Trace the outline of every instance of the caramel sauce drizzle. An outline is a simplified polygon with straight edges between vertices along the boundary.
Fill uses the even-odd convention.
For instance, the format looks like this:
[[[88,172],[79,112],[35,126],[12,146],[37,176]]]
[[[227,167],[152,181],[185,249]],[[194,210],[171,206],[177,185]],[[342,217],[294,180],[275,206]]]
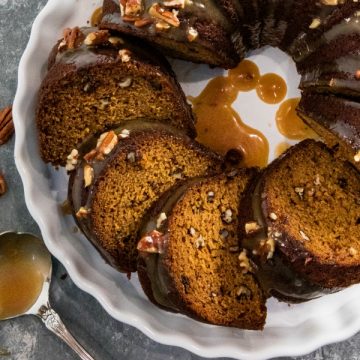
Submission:
[[[90,23],[91,26],[93,27],[97,27],[99,24],[101,20],[102,16],[102,7],[100,7],[95,9],[91,16]]]
[[[269,150],[269,145],[265,136],[259,131],[245,124],[241,119],[237,112],[232,108],[232,104],[236,99],[239,91],[249,91],[255,88],[258,82],[260,75],[257,66],[252,61],[244,60],[236,69],[230,70],[227,77],[217,77],[211,80],[198,97],[188,97],[193,105],[193,111],[195,112],[197,120],[196,127],[198,134],[197,141],[224,155],[231,149],[237,149],[242,155],[241,165],[248,167],[255,166],[264,167],[268,164]]]
[[[300,98],[293,98],[285,101],[281,104],[276,114],[276,124],[278,129],[280,133],[289,139],[298,140],[303,140],[307,138],[317,138],[316,133],[304,123],[302,119],[296,114],[296,109],[300,101]]]
[[[256,91],[259,98],[263,101],[268,104],[276,104],[281,102],[285,98],[287,91],[287,87],[286,82],[278,75],[273,73],[269,73],[260,77],[260,78],[256,87]]]
[[[235,69],[229,69],[228,76],[232,83],[236,88],[239,91],[247,92],[255,89],[259,81],[260,77],[260,73],[259,69],[257,65],[251,61],[247,60],[243,60]]]

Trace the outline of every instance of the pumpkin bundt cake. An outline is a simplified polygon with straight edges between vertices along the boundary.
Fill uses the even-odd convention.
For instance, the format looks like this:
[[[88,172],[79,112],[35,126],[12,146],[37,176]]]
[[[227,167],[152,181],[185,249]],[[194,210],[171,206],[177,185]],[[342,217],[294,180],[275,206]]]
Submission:
[[[239,214],[246,210],[239,209],[240,199],[246,187],[256,173],[255,169],[246,169],[227,175],[223,174],[215,177],[188,181],[172,189],[163,195],[149,213],[143,227],[141,239],[138,244],[139,255],[138,264],[139,279],[145,292],[153,303],[165,309],[182,313],[201,321],[213,324],[237,327],[245,329],[262,329],[266,319],[265,297],[252,273],[251,265],[245,251],[239,248],[237,232]]]
[[[69,200],[72,205],[73,213],[80,228],[89,239],[112,266],[123,272],[136,271],[137,242],[139,226],[145,213],[155,200],[165,191],[182,179],[198,176],[205,176],[220,172],[222,165],[222,159],[218,156],[178,131],[166,125],[139,121],[133,121],[114,131],[109,131],[101,135],[98,139],[94,138],[85,143],[79,150],[74,150],[67,160],[72,164],[77,164],[76,170],[71,173],[69,185]]]
[[[241,206],[253,210],[240,219],[240,236],[245,239],[241,244],[250,251],[259,268],[257,274],[260,282],[267,292],[281,299],[289,301],[305,301],[360,282],[360,173],[349,163],[334,158],[333,154],[324,144],[311,140],[306,140],[290,149],[267,168],[249,190]]]
[[[328,147],[332,148],[336,155],[342,158],[347,159],[355,165],[360,171],[360,104],[350,99],[343,98],[332,95],[322,94],[316,92],[304,91],[298,107],[298,114],[304,121],[310,127],[324,140]]]
[[[99,31],[93,28],[76,28],[65,30],[63,39],[54,48],[49,60],[49,70],[43,82],[39,92],[36,118],[39,136],[41,156],[45,162],[50,162],[54,165],[64,165],[68,154],[87,137],[98,132],[127,121],[144,118],[153,121],[169,124],[182,130],[191,136],[195,135],[193,115],[184,95],[169,65],[164,57],[138,40],[123,37],[113,36],[106,30]]]

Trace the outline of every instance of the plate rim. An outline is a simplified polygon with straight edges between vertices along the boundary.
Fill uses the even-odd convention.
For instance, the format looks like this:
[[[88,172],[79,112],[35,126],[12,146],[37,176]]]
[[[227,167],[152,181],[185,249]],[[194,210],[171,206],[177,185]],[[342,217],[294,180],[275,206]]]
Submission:
[[[327,334],[319,333],[312,340],[305,344],[299,341],[296,346],[286,346],[274,343],[272,347],[260,348],[250,351],[236,347],[225,348],[221,346],[206,348],[185,334],[159,332],[151,323],[145,321],[138,316],[123,310],[115,309],[105,295],[98,290],[94,283],[83,275],[79,269],[74,257],[70,257],[64,253],[63,249],[51,240],[57,233],[45,220],[42,213],[36,203],[37,186],[26,163],[25,145],[26,141],[26,131],[23,121],[22,106],[26,100],[26,86],[28,81],[27,72],[27,64],[34,52],[43,21],[52,14],[61,5],[67,4],[74,6],[74,0],[64,0],[60,3],[56,0],[49,0],[37,16],[32,26],[30,37],[18,67],[18,83],[13,106],[13,115],[16,134],[14,155],[15,163],[21,178],[24,188],[25,203],[30,213],[40,228],[44,241],[50,252],[63,264],[76,286],[94,297],[107,312],[112,317],[136,328],[153,340],[162,344],[173,346],[179,346],[198,355],[210,358],[221,357],[227,357],[239,359],[257,360],[270,358],[278,356],[297,356],[307,354],[322,346],[347,339],[357,333],[360,329],[360,317],[347,325],[342,323],[342,328],[331,329]],[[342,303],[343,307],[350,304]]]

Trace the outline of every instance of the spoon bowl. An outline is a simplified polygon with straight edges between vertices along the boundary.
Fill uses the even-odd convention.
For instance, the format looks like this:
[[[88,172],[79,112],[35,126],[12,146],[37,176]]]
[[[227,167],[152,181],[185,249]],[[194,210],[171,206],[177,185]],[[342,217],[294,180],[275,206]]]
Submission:
[[[2,304],[0,300],[0,321],[9,319],[25,315],[34,315],[40,318],[44,323],[46,327],[69,345],[78,355],[81,359],[88,360],[94,360],[75,339],[66,328],[59,316],[51,307],[49,301],[49,293],[52,271],[52,267],[51,256],[41,239],[32,234],[28,233],[5,232],[0,234],[0,296],[3,291]]]

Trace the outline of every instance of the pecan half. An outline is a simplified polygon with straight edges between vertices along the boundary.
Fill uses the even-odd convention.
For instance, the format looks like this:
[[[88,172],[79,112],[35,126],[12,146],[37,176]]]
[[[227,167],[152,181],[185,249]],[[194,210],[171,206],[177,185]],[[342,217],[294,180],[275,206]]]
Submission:
[[[4,178],[2,174],[0,172],[0,196],[1,196],[6,192],[7,188],[7,186]]]
[[[1,145],[7,142],[10,138],[14,131],[14,128],[12,116],[12,108],[13,107],[9,106],[1,110],[0,111],[0,145]]]
[[[73,28],[68,28],[64,29],[63,36],[63,42],[60,43],[60,46],[63,45],[67,47],[69,49],[73,49],[81,45],[81,44],[85,37],[83,33],[81,31],[79,27],[75,27]]]
[[[121,14],[123,16],[136,16],[140,15],[143,9],[143,7],[142,0],[120,0],[120,4]]]
[[[158,3],[154,3],[150,8],[149,10],[149,14],[154,17],[164,21],[169,24],[175,27],[179,27],[180,26],[180,22],[177,16],[177,12],[176,10],[170,11],[166,10],[159,5]]]

